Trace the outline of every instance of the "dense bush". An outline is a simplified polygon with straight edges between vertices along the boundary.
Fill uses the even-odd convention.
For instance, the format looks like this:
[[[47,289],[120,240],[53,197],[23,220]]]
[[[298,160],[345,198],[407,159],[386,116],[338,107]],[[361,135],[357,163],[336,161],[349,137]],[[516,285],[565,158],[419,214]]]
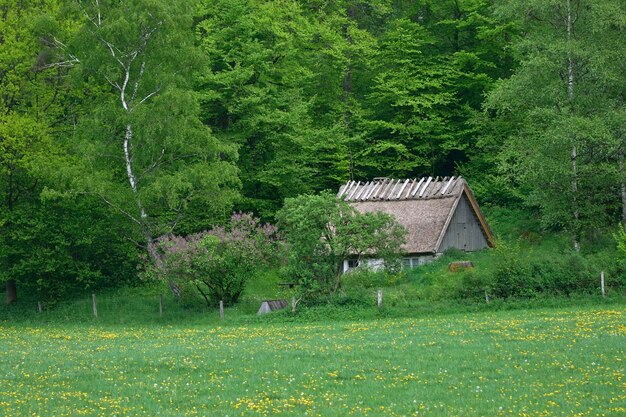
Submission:
[[[578,253],[571,252],[560,254],[534,252],[523,257],[518,248],[502,246],[494,260],[495,265],[491,290],[494,296],[506,298],[511,297],[532,297],[539,294],[562,295],[569,295],[576,292],[590,292],[597,286],[599,273],[589,260]]]
[[[341,288],[343,271],[343,261],[351,257],[362,257],[375,253],[377,257],[385,260],[385,265],[395,265],[401,250],[401,246],[405,241],[406,231],[392,216],[382,213],[360,213],[346,202],[338,199],[332,193],[323,193],[319,195],[306,195],[286,200],[284,207],[278,214],[279,224],[285,233],[288,244],[288,265],[285,272],[291,280],[299,281],[303,296],[324,294],[331,295]]]
[[[410,286],[415,289],[415,296],[423,300],[442,300],[446,299],[469,300],[484,300],[486,292],[490,300],[515,298],[526,299],[540,297],[563,296],[568,297],[574,294],[600,294],[600,272],[604,270],[607,292],[620,291],[626,288],[626,268],[613,249],[602,248],[598,252],[586,253],[578,253],[565,248],[568,242],[554,240],[540,247],[530,248],[523,243],[510,244],[501,240],[495,248],[471,254],[455,251],[447,252],[432,264],[421,266],[407,273]],[[450,261],[472,260],[474,268],[454,273],[447,270]]]
[[[0,225],[4,222],[0,236],[0,284],[9,279],[15,280],[18,288],[18,298],[34,298],[49,305],[75,295],[108,287],[128,285],[136,278],[138,249],[126,235],[118,216],[97,200],[85,196],[68,200],[56,200],[21,206],[10,212],[0,213]]]
[[[397,272],[393,272],[388,270],[371,270],[367,268],[357,268],[344,274],[343,281],[345,288],[364,288],[368,289],[386,287],[392,286],[403,280],[405,276],[405,272],[401,271]]]
[[[147,265],[146,276],[173,283],[185,296],[185,290],[193,289],[200,294],[208,305],[222,301],[227,305],[232,305],[238,300],[244,289],[246,282],[264,266],[279,259],[283,244],[278,234],[277,228],[268,224],[262,224],[250,214],[233,214],[228,227],[217,227],[209,231],[190,235],[185,237],[172,235],[163,236],[157,240],[152,248],[156,261]]]

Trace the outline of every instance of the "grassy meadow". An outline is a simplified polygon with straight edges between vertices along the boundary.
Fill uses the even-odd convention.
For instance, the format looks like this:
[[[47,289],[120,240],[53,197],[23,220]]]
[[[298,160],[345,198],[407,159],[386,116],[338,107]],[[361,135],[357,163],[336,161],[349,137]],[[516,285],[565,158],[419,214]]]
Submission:
[[[81,322],[63,319],[61,309],[19,321],[8,315],[0,316],[0,416],[261,416],[270,415],[327,416],[367,415],[376,416],[554,416],[626,416],[626,310],[622,301],[526,310],[467,312],[407,317],[373,316],[366,320],[309,320],[283,313],[259,319],[243,315],[220,322],[213,314],[191,314],[195,319],[185,321],[172,317],[147,323],[106,321],[113,311],[104,310],[99,321]],[[52,313],[55,319],[44,319]]]

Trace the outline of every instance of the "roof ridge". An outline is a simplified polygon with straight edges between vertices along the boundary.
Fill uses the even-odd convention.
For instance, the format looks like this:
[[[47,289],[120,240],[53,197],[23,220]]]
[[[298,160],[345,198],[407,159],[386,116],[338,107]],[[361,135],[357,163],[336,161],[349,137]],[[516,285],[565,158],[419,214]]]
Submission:
[[[429,176],[419,178],[415,177],[409,178],[398,179],[386,177],[376,177],[371,180],[359,181],[355,180],[351,180],[341,185],[337,194],[337,198],[341,198],[347,201],[396,201],[422,199],[427,199],[446,198],[460,195],[466,182],[462,176],[440,177],[436,177]]]

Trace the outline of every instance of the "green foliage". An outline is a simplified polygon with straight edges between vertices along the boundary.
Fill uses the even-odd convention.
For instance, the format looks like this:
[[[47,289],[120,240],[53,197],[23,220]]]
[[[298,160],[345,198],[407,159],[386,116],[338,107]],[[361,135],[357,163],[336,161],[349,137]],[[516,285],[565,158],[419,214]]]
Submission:
[[[280,228],[284,229],[289,251],[287,273],[299,282],[304,291],[333,294],[342,286],[343,260],[353,257],[361,258],[373,254],[385,260],[387,265],[394,264],[393,260],[400,254],[401,246],[405,241],[406,231],[392,216],[382,213],[368,213],[362,214],[342,200],[337,199],[332,193],[323,193],[319,195],[306,195],[286,200],[284,208],[278,214]]]
[[[83,18],[80,32],[68,42],[67,52],[76,58],[74,82],[91,92],[81,103],[84,111],[72,136],[72,145],[81,162],[68,176],[66,188],[95,195],[127,217],[133,238],[147,246],[154,237],[171,232],[192,233],[227,220],[240,183],[234,163],[238,155],[233,144],[220,141],[200,119],[200,97],[193,89],[195,76],[205,67],[191,36],[194,6],[188,2],[150,1],[126,3],[108,2],[81,2],[76,13]]]
[[[615,241],[617,246],[618,251],[622,259],[622,260],[626,259],[626,231],[625,231],[623,226],[619,225],[616,232],[613,235]]]
[[[405,274],[402,272],[392,272],[388,270],[373,270],[362,267],[358,267],[345,274],[343,281],[345,288],[360,288],[370,289],[393,286],[403,280]]]
[[[81,292],[128,284],[134,279],[137,262],[137,247],[123,237],[123,227],[119,217],[105,209],[95,199],[76,199],[72,201],[52,201],[45,204],[21,205],[10,213],[7,220],[11,225],[0,237],[0,261],[4,266],[0,275],[0,280],[11,278],[17,280],[20,296],[31,297],[48,304],[58,302]]]
[[[504,297],[531,297],[539,295],[570,295],[574,293],[589,292],[595,292],[599,285],[600,269],[580,254],[573,252],[559,255],[535,253],[531,256],[522,257],[518,251],[514,249],[502,251],[498,258],[498,262],[495,267],[492,291],[495,296]]]
[[[486,109],[497,116],[495,135],[487,141],[505,143],[499,158],[502,174],[509,177],[508,183],[523,191],[526,202],[539,209],[544,227],[564,229],[570,233],[577,248],[582,237],[591,231],[614,223],[614,208],[618,203],[618,184],[623,182],[623,176],[617,175],[623,138],[612,122],[623,106],[624,85],[615,74],[623,72],[623,63],[611,57],[625,45],[623,16],[625,12],[623,2],[611,0],[597,1],[580,0],[547,2],[513,0],[496,6],[496,15],[518,27],[522,31],[513,38],[512,48],[518,63],[511,78],[499,80],[485,102]]]
[[[265,218],[272,218],[284,197],[311,191],[313,176],[306,159],[309,138],[316,133],[311,130],[311,98],[306,96],[303,91],[310,82],[311,69],[306,67],[306,60],[303,56],[305,46],[311,42],[310,24],[304,16],[297,2],[267,2],[255,0],[220,1],[204,2],[200,9],[196,30],[202,51],[210,67],[200,75],[200,89],[202,100],[202,119],[214,129],[216,136],[226,143],[235,143],[239,149],[239,162],[244,194],[238,205],[244,210],[253,210]]]
[[[615,0],[523,0],[318,1],[217,0],[196,2],[170,2],[162,0],[113,1],[3,0],[0,7],[0,281],[16,277],[23,289],[55,299],[84,288],[125,282],[135,274],[137,247],[146,248],[156,236],[171,233],[187,235],[227,222],[234,205],[272,221],[285,200],[304,193],[333,190],[348,179],[361,180],[379,176],[464,175],[483,206],[490,205],[490,219],[506,241],[521,237],[523,245],[541,242],[543,234],[551,234],[549,255],[526,256],[526,246],[516,256],[502,253],[510,264],[491,263],[453,276],[425,267],[394,284],[399,305],[412,298],[481,297],[482,287],[494,288],[497,275],[503,297],[585,290],[569,279],[583,282],[603,268],[611,281],[624,268],[612,261],[605,229],[626,218],[620,191],[626,177],[623,160],[626,149],[624,1]],[[316,260],[286,267],[288,280],[303,279],[313,291],[335,286],[338,257],[331,265]],[[340,224],[348,235],[390,226],[382,218],[348,218],[350,224]],[[581,260],[559,248],[563,230],[584,243]],[[302,252],[315,250],[318,237],[302,236]],[[374,242],[366,237],[354,251],[363,254]],[[518,210],[513,219],[501,214],[503,208]],[[337,239],[332,250],[351,245]],[[568,7],[576,14],[568,28]]]
[[[255,275],[258,270],[279,260],[282,247],[277,235],[277,229],[270,225],[263,225],[250,214],[234,214],[227,227],[217,227],[207,232],[195,234],[184,237],[169,235],[159,238],[151,249],[154,253],[152,259],[147,259],[145,277],[168,282],[184,294],[188,290],[197,291],[204,299],[208,307],[222,301],[228,306],[237,302],[244,290],[246,282]]]

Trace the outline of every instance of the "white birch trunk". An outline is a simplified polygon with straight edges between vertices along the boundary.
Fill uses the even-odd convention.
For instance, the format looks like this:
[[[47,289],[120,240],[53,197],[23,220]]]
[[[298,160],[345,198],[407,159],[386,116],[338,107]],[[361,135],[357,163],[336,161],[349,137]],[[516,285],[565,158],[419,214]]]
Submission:
[[[132,143],[133,133],[131,124],[127,124],[126,131],[123,143],[123,149],[128,180],[140,213],[140,225],[147,245],[152,244],[152,237],[147,224],[147,214],[144,208],[138,193],[137,181],[133,170]]]

